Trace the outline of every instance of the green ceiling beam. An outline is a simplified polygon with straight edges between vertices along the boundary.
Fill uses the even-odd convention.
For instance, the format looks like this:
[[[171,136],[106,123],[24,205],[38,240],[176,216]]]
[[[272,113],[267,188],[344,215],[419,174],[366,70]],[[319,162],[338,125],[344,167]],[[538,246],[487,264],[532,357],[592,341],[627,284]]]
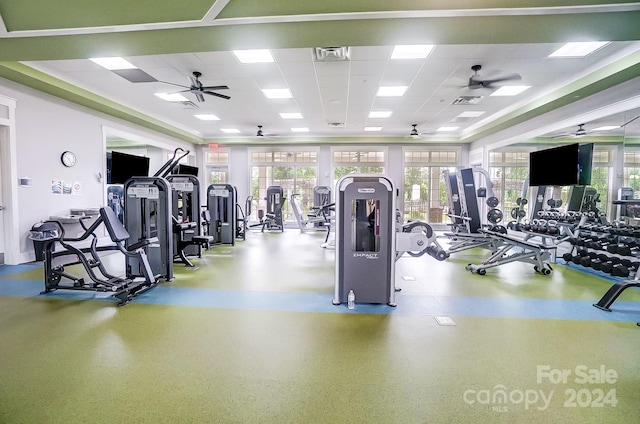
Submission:
[[[106,114],[158,132],[174,138],[194,144],[202,143],[202,138],[132,109],[56,78],[19,63],[13,62],[0,62],[0,77],[4,78],[49,94]]]
[[[0,38],[0,61],[57,60],[107,56],[132,56],[211,51],[225,51],[250,48],[301,48],[319,46],[365,46],[428,43],[443,44],[504,44],[558,42],[588,40],[624,41],[629,40],[640,40],[640,11],[615,13],[599,13],[548,15],[388,19],[374,19],[228,25],[93,34],[4,38]]]
[[[414,11],[432,11],[474,9],[503,9],[515,11],[522,8],[544,8],[570,6],[585,6],[635,3],[634,0],[611,1],[593,0],[520,0],[516,2],[512,0],[471,0],[454,2],[450,0],[432,0],[428,1],[420,0],[352,0],[348,1],[340,0],[307,1],[293,2],[289,0],[231,0],[219,15],[220,18],[255,17],[284,16],[318,14],[354,13],[361,12]]]

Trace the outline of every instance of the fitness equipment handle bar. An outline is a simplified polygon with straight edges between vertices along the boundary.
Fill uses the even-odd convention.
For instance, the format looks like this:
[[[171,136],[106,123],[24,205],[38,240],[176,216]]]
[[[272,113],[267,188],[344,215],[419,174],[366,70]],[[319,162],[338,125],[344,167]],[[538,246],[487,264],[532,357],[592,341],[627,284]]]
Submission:
[[[179,162],[183,158],[187,156],[190,152],[189,150],[185,150],[179,147],[174,150],[172,158],[165,163],[153,176],[156,177],[165,177],[171,173],[171,172]],[[178,158],[178,152],[180,151],[184,152]]]

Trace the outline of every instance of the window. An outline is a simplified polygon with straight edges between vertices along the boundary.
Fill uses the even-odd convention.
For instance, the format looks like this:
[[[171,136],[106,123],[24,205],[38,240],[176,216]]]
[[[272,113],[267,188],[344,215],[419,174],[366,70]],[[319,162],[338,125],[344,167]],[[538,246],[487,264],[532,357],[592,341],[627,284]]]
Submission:
[[[342,176],[355,173],[360,174],[384,174],[385,156],[385,151],[343,151],[337,150],[333,152],[333,159],[334,177],[333,186]]]
[[[518,207],[516,199],[521,198],[525,180],[529,173],[529,152],[511,151],[497,152],[490,152],[490,166],[489,171],[494,194],[500,202],[498,208],[502,210],[506,220],[508,220],[510,211],[514,208]],[[531,196],[528,194],[529,200]]]
[[[404,176],[403,215],[405,220],[416,219],[433,223],[440,223],[445,222],[447,199],[443,170],[458,165],[459,154],[457,150],[412,151],[404,151],[405,172]]]
[[[266,210],[266,191],[269,186],[276,185],[283,186],[284,196],[288,198],[293,194],[299,194],[300,203],[304,210],[309,210],[313,203],[313,190],[317,182],[317,151],[256,151],[251,153],[252,166],[251,171],[251,181],[253,201],[252,209],[253,213],[253,219],[257,220],[257,210]],[[287,220],[289,216],[289,204],[288,199],[283,206],[283,219]]]
[[[228,151],[220,150],[213,151],[205,151],[205,163],[207,179],[207,184],[225,184],[229,182],[228,170],[229,156]]]

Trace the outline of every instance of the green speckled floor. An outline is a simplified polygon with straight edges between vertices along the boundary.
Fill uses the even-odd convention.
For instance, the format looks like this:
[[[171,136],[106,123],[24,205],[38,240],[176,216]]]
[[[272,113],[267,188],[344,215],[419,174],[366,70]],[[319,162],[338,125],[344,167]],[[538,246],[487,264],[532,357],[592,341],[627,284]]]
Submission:
[[[407,313],[373,314],[326,313],[144,304],[135,301],[121,309],[106,301],[64,299],[36,296],[0,296],[0,423],[499,423],[637,423],[640,415],[640,329],[631,321],[609,321],[605,311],[602,320],[576,320],[451,316],[457,326],[438,326],[430,310]],[[234,247],[216,247],[207,252],[193,271],[176,264],[176,278],[169,287],[270,292],[331,294],[333,287],[333,252],[319,248],[324,234],[300,234],[294,230],[279,234],[251,233]],[[484,251],[461,253],[442,263],[428,257],[399,259],[396,282],[403,289],[398,304],[414,296],[497,299],[506,304],[524,299],[597,300],[612,283],[557,264],[551,276],[536,275],[528,264],[513,264],[489,271],[482,277],[463,270],[467,263],[481,260]],[[602,365],[617,374],[616,382],[585,384],[576,381],[576,366],[597,369]],[[537,382],[538,366],[572,370],[565,383],[551,384],[547,379]],[[629,289],[620,302],[638,302],[637,314],[629,316],[640,318],[640,292]],[[13,275],[8,279],[41,279],[40,269]],[[417,281],[405,281],[402,276],[413,276]]]

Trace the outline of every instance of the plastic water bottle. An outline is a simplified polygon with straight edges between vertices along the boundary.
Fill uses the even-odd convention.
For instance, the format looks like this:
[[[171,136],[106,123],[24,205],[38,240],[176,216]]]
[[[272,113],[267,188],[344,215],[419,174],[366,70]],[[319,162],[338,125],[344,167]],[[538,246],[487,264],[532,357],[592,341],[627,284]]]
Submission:
[[[353,310],[355,307],[355,294],[352,289],[350,291],[347,298],[348,308],[349,309]]]

